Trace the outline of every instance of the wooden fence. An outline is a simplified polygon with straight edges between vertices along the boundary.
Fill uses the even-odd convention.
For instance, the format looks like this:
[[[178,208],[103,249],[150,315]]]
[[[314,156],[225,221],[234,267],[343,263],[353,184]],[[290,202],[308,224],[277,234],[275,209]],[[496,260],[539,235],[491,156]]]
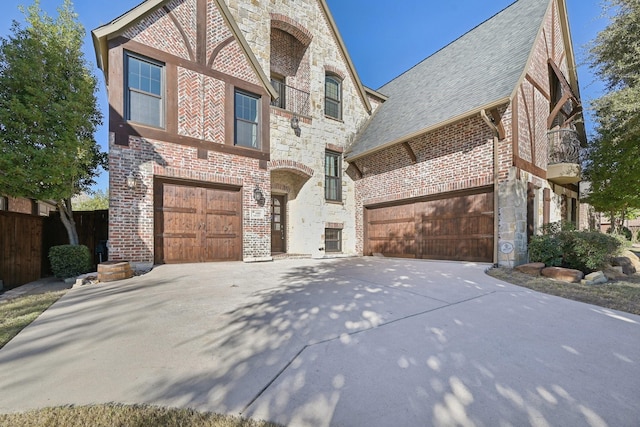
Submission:
[[[0,278],[3,282],[4,289],[10,289],[52,274],[48,257],[49,250],[52,246],[68,244],[68,235],[56,211],[47,217],[0,211]],[[73,212],[80,244],[87,246],[91,254],[94,271],[99,263],[108,260],[106,243],[108,236],[108,210],[99,211]]]
[[[0,278],[3,282],[4,289],[9,289],[41,278],[43,253],[43,233],[45,217],[10,212],[0,211]]]

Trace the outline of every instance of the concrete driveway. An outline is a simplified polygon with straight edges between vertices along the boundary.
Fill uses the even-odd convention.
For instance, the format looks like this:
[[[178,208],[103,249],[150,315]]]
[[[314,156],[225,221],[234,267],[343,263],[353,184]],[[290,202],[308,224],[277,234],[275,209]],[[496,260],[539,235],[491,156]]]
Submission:
[[[374,258],[336,260],[288,260],[256,264],[235,263],[159,266],[147,275],[120,282],[75,288],[0,351],[0,410],[7,412],[54,405],[109,402],[144,403],[247,415],[295,426],[420,426],[436,425],[489,426],[640,426],[640,317],[537,293],[501,282],[483,274],[487,265]]]

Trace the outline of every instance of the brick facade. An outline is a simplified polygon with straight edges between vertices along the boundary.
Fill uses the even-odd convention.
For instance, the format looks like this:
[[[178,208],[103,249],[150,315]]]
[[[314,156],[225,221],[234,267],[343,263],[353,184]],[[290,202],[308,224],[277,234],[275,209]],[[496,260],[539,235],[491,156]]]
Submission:
[[[568,76],[569,68],[562,32],[561,17],[554,0],[538,39],[526,75],[510,101],[492,109],[493,120],[502,132],[494,157],[494,128],[477,113],[356,159],[350,164],[342,159],[341,201],[325,201],[325,153],[344,153],[385,97],[362,88],[330,19],[325,3],[314,0],[272,0],[268,2],[227,0],[173,0],[140,20],[135,20],[110,43],[110,188],[111,194],[110,257],[144,263],[154,262],[154,179],[166,178],[199,184],[226,184],[242,188],[243,260],[269,260],[271,253],[271,194],[285,195],[286,252],[324,257],[324,228],[342,229],[342,254],[363,254],[364,206],[494,188],[498,195],[498,243],[511,243],[516,249],[510,254],[500,255],[498,262],[509,266],[526,260],[527,189],[534,184],[536,226],[542,225],[543,191],[551,188],[550,220],[565,216],[576,194],[571,187],[554,185],[546,180],[548,153],[547,127],[551,93],[548,59]],[[135,52],[165,65],[166,122],[161,130],[137,125],[126,120],[123,66],[125,52]],[[234,146],[234,92],[237,88],[260,97],[260,147],[253,149]],[[340,78],[341,118],[325,117],[325,76],[329,74]],[[270,106],[272,89],[267,80],[271,76],[283,79],[288,91],[281,94],[282,105]],[[141,183],[134,189],[127,188],[126,177],[133,173]],[[259,206],[253,196],[256,187],[265,195],[265,203]]]
[[[154,262],[154,180],[167,178],[180,180],[195,185],[224,184],[242,188],[242,258],[247,261],[270,258],[270,225],[267,206],[259,206],[252,195],[256,186],[262,189],[266,197],[270,197],[270,176],[265,166],[261,167],[261,158],[268,159],[269,133],[262,131],[262,153],[233,147],[233,91],[236,86],[263,97],[261,121],[269,126],[268,97],[248,59],[230,30],[214,2],[206,2],[207,26],[205,39],[199,39],[197,32],[198,0],[174,0],[123,32],[125,39],[114,45],[110,56],[112,62],[122,63],[124,49],[164,63],[167,100],[176,104],[166,106],[166,129],[151,129],[144,126],[122,126],[118,120],[123,114],[123,76],[119,74],[120,67],[112,67],[110,78],[111,129],[110,140],[110,259],[149,264]],[[134,189],[127,187],[127,178],[131,173],[139,182]],[[206,43],[206,55],[197,54],[202,43]],[[129,131],[126,140],[122,139],[123,127]]]

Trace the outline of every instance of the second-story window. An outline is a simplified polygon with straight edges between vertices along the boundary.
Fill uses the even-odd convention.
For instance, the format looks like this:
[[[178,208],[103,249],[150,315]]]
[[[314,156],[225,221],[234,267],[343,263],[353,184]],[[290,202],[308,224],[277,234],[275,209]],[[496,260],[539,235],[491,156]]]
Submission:
[[[125,111],[126,119],[141,124],[160,128],[164,127],[164,103],[163,99],[164,87],[164,65],[158,62],[135,55],[126,54],[126,76]]]
[[[234,141],[235,145],[251,148],[260,148],[259,121],[260,107],[259,105],[260,97],[250,93],[236,90],[235,95],[235,137]]]
[[[326,75],[325,80],[325,115],[331,117],[338,119],[342,119],[342,82],[338,77],[331,75]]]
[[[329,201],[335,201],[339,202],[342,201],[341,192],[341,170],[342,154],[330,151],[325,151],[325,199]]]

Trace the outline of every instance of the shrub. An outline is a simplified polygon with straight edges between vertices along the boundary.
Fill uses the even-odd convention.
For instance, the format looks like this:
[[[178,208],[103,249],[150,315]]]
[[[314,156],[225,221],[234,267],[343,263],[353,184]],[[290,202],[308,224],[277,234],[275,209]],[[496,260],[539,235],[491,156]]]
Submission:
[[[51,247],[49,254],[49,258],[52,270],[55,276],[61,278],[69,278],[91,271],[91,258],[89,250],[86,246],[80,245],[60,245]]]
[[[553,234],[545,234],[541,235],[532,236],[529,246],[529,255],[531,262],[541,262],[548,266],[562,266],[563,252],[564,252],[559,237]]]
[[[614,236],[608,235],[594,231],[589,232],[576,232],[570,233],[568,244],[569,249],[563,256],[563,264],[571,268],[577,269],[585,272],[589,272],[603,269],[609,261],[611,256],[617,254],[622,246],[622,242]]]
[[[624,237],[607,235],[597,231],[576,231],[574,227],[566,227],[555,223],[543,226],[543,235],[533,236],[529,245],[529,253],[531,262],[542,262],[549,266],[561,266],[575,269],[585,272],[590,272],[604,268],[609,261],[610,257],[617,254],[624,245]]]

